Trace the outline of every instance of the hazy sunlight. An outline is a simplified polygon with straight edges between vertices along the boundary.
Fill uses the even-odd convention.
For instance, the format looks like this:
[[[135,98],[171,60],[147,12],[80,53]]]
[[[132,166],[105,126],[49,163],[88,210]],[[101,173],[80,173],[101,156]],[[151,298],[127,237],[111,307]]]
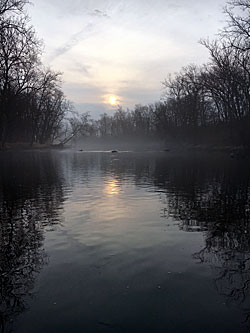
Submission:
[[[116,105],[117,103],[117,97],[113,96],[110,96],[109,99],[109,103],[112,105]]]

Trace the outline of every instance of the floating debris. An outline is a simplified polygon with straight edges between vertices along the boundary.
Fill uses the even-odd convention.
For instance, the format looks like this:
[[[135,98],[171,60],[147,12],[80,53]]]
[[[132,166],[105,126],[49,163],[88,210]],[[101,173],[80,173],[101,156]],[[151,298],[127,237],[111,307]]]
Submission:
[[[98,324],[103,326],[110,327],[115,327],[113,325],[107,322],[99,321],[98,320]]]

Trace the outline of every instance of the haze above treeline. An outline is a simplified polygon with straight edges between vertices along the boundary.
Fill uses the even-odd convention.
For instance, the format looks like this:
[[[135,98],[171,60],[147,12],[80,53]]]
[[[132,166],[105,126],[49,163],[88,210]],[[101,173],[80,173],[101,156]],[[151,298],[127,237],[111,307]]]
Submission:
[[[227,23],[223,29],[219,31],[216,40],[203,39],[199,42],[208,50],[210,57],[209,62],[201,66],[191,64],[184,67],[179,72],[167,77],[163,84],[164,90],[163,98],[159,102],[148,105],[137,105],[132,109],[123,110],[122,106],[117,106],[117,111],[111,115],[105,113],[100,116],[98,120],[92,119],[89,114],[78,114],[74,109],[73,104],[65,96],[62,90],[62,74],[44,66],[41,61],[43,43],[37,38],[34,28],[30,25],[26,10],[29,1],[23,0],[0,0],[0,140],[2,148],[22,142],[30,146],[59,144],[63,145],[70,142],[74,138],[91,137],[101,141],[105,139],[124,140],[131,138],[143,140],[162,140],[166,142],[185,142],[193,144],[240,145],[249,148],[250,130],[250,0],[238,0],[227,3],[224,10]]]

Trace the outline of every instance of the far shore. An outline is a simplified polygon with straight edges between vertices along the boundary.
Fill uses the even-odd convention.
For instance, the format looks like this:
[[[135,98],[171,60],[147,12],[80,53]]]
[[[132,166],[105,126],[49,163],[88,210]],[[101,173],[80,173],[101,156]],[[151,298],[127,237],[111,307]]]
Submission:
[[[74,151],[84,152],[93,151],[125,151],[148,152],[152,151],[165,152],[166,154],[177,153],[179,154],[191,152],[202,153],[224,153],[230,155],[231,158],[241,158],[250,157],[250,148],[242,146],[224,145],[200,144],[174,143],[166,143],[146,142],[145,144],[141,142],[137,144],[126,143],[121,141],[117,142],[116,141],[103,143],[97,142],[92,143],[87,140],[86,144],[83,142],[80,144],[69,145],[55,144],[41,144],[37,143],[31,144],[23,142],[13,143],[8,143],[0,149],[3,152],[8,151],[35,150],[33,151],[44,150],[63,150],[70,149]]]

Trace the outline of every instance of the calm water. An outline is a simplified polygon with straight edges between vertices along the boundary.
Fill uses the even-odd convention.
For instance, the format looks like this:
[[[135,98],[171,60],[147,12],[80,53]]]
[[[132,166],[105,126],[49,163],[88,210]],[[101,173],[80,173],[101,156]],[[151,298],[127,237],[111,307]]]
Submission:
[[[172,156],[167,153],[134,153],[36,152],[0,153],[0,332],[20,332],[24,333],[65,332],[248,332],[250,324],[250,175],[249,161],[235,161],[226,156]]]

